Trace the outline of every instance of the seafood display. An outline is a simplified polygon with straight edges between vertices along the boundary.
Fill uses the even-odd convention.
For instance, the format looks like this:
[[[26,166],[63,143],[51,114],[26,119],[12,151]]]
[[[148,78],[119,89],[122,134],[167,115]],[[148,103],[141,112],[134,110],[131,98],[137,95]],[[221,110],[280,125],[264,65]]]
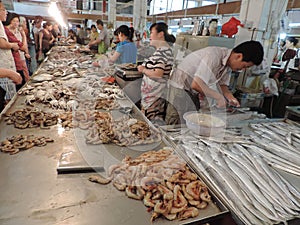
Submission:
[[[38,127],[42,129],[48,128],[51,126],[56,125],[58,121],[58,117],[57,115],[53,113],[43,112],[38,109],[34,109],[26,108],[24,109],[16,110],[16,111],[10,114],[6,114],[7,118],[5,119],[8,125],[13,124],[15,128],[21,129],[30,128],[34,128]]]
[[[244,224],[273,224],[282,223],[287,224],[287,222],[300,216],[300,192],[290,182],[274,169],[275,168],[284,170],[295,175],[299,175],[299,164],[300,160],[299,145],[299,133],[300,129],[299,125],[290,124],[286,122],[249,123],[250,130],[247,135],[239,132],[229,134],[235,131],[225,132],[224,138],[210,137],[200,137],[189,131],[180,134],[174,137],[177,141],[177,146],[181,148],[183,153],[191,160],[200,172],[204,175],[205,179],[213,188],[226,202],[229,207]]]
[[[118,120],[110,121],[112,120],[103,120],[95,122],[91,128],[90,127],[86,136],[86,142],[90,144],[110,143],[114,143],[120,146],[130,146],[160,142],[161,140],[160,132],[157,130],[153,130],[156,128],[151,128],[146,122],[139,120],[125,117]]]
[[[191,171],[184,161],[178,155],[174,154],[172,148],[165,148],[155,151],[150,151],[145,153],[134,159],[126,156],[120,164],[112,165],[109,169],[107,178],[97,175],[90,176],[89,181],[104,184],[112,183],[114,187],[121,191],[125,191],[126,195],[130,198],[143,201],[149,212],[152,212],[151,221],[159,217],[163,217],[169,220],[173,220],[177,219],[182,220],[198,216],[200,210],[204,210],[209,204],[212,204],[210,195],[207,186],[199,179],[195,173]]]
[[[1,152],[8,153],[12,155],[17,153],[34,147],[34,146],[41,147],[47,145],[47,143],[52,142],[54,142],[54,140],[50,138],[44,137],[36,137],[33,135],[16,135],[18,136],[13,136],[1,142],[0,143],[0,150]]]

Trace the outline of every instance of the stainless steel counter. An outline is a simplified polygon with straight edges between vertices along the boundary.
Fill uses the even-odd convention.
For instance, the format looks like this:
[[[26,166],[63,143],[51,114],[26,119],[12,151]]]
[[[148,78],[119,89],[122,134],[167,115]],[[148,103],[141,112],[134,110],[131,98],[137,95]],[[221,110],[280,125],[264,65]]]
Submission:
[[[97,167],[103,167],[101,174],[105,176],[109,166],[118,163],[126,156],[136,157],[145,151],[159,149],[168,144],[164,141],[143,146],[127,147],[121,147],[114,144],[90,145],[86,143],[84,137],[87,131],[81,130],[79,128],[66,130],[59,125],[53,126],[49,129],[32,128],[20,130],[6,124],[4,114],[0,117],[0,142],[8,137],[19,134],[51,137],[55,141],[42,147],[36,147],[11,155],[0,152],[0,225],[41,225],[66,224],[91,225],[95,224],[112,225],[155,224],[159,225],[168,224],[189,224],[212,221],[228,215],[228,209],[213,195],[213,203],[196,218],[182,221],[176,220],[171,222],[165,219],[157,218],[154,223],[150,222],[151,213],[148,212],[142,201],[130,199],[124,193],[115,189],[112,184],[102,185],[88,181],[88,176],[96,173],[58,174],[57,169],[59,161],[63,154],[73,154],[77,160],[76,165],[82,166],[91,165]],[[5,109],[4,113],[10,113],[17,109],[22,109],[26,107],[24,103],[25,96],[16,96]],[[133,105],[132,118],[143,118],[141,112]],[[112,112],[117,117],[123,115],[117,110]],[[45,105],[37,104],[38,107],[49,110]]]

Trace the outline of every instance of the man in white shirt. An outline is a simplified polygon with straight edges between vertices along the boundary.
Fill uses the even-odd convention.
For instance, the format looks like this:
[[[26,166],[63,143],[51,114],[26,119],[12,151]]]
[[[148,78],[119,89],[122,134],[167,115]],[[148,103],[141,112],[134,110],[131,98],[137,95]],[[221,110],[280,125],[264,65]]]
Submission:
[[[240,105],[238,101],[232,94],[228,88],[231,71],[238,71],[250,67],[254,65],[258,65],[262,62],[264,53],[262,45],[256,41],[247,41],[235,47],[233,50],[219,47],[209,47],[195,51],[186,56],[180,64],[174,70],[170,78],[169,85],[168,105],[166,119],[167,124],[173,124],[184,123],[183,118],[183,113],[190,111],[199,110],[200,106],[199,99],[199,95],[213,99],[217,108],[224,108],[228,104],[235,106],[239,106]]]

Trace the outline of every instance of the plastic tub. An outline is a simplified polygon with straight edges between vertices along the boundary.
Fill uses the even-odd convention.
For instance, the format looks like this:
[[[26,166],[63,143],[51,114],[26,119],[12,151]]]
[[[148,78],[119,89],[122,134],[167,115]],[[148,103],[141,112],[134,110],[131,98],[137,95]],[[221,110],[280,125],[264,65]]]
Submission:
[[[221,134],[224,130],[226,126],[226,123],[221,119],[215,116],[208,114],[201,113],[196,111],[192,111],[184,114],[183,117],[185,119],[187,127],[192,131],[197,134],[203,136],[216,136]]]

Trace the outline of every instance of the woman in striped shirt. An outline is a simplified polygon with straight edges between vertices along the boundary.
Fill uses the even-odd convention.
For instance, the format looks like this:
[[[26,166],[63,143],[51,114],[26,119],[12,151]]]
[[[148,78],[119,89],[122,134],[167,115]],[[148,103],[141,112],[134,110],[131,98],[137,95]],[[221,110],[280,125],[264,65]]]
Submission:
[[[166,124],[164,122],[166,106],[166,96],[167,84],[174,60],[172,51],[171,46],[176,40],[174,36],[168,33],[168,26],[164,23],[161,22],[152,24],[150,28],[150,45],[153,45],[156,49],[152,56],[145,60],[142,65],[138,66],[138,70],[143,73],[143,76],[141,88],[141,110],[149,120],[155,124],[160,125]]]

